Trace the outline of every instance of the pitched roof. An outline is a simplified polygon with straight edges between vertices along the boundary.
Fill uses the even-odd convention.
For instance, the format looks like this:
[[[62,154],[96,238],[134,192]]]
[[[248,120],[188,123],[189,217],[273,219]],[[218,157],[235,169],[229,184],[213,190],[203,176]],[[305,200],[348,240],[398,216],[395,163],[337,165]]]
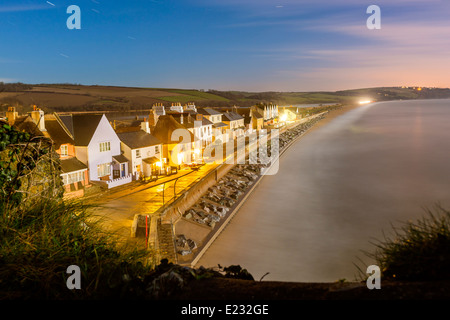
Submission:
[[[62,144],[74,144],[74,140],[67,133],[61,125],[57,120],[55,116],[51,115],[45,115],[44,120],[45,118],[45,127],[47,131],[49,137],[50,137],[54,144],[56,149],[59,149]]]
[[[19,116],[15,121],[13,125],[13,127],[14,127],[20,131],[23,131],[29,133],[34,136],[44,136],[44,134],[38,129],[38,125],[34,122],[30,116],[26,115],[24,116]]]
[[[252,116],[258,119],[259,117],[259,119],[264,118],[263,115],[261,115],[258,111],[254,110],[252,110]]]
[[[61,121],[66,128],[70,132],[73,137],[74,133],[73,130],[72,115],[70,114],[68,115],[56,115]]]
[[[120,155],[113,156],[112,158],[118,162],[119,163],[124,163],[128,162],[128,160],[124,155],[120,154]]]
[[[223,115],[223,121],[235,121],[244,119],[244,117],[239,114],[235,112],[231,111],[232,112],[225,112]]]
[[[117,134],[121,142],[122,142],[126,145],[132,149],[142,148],[145,147],[157,145],[161,144],[161,141],[155,137],[151,134],[147,133],[142,130],[138,131],[128,132],[119,133]]]
[[[196,116],[197,113],[179,113],[177,114],[171,114],[174,118],[179,123],[186,128],[192,128],[195,126]],[[205,117],[202,116],[202,126],[213,125],[213,123]],[[183,115],[183,123],[181,123],[181,115]]]
[[[197,112],[202,114],[205,115],[220,115],[223,113],[216,111],[218,110],[215,110],[211,108],[199,108],[198,107]]]
[[[179,123],[170,115],[160,115],[156,125],[153,130],[153,136],[160,140],[163,144],[171,144],[179,142],[177,141],[172,141],[171,138],[172,132],[178,129],[182,129],[187,131],[188,130]],[[188,131],[190,135],[192,143],[194,140],[194,135]]]
[[[244,118],[244,122],[245,124],[249,124],[251,121],[251,109],[249,108],[239,108],[238,110],[237,108],[237,113],[243,117]]]
[[[82,170],[87,169],[87,166],[80,161],[76,158],[68,158],[70,159],[65,159],[61,160],[61,171],[64,173],[68,173]]]
[[[70,115],[60,115],[59,117],[62,122],[71,133],[74,138],[75,146],[88,146],[89,143],[103,116],[102,114],[72,114]]]
[[[156,157],[152,156],[153,157],[143,159],[144,162],[150,164],[156,163],[156,162],[160,161],[160,159]]]
[[[218,128],[222,127],[226,127],[227,126],[226,124],[222,122],[218,122],[218,123],[213,124],[213,127]]]

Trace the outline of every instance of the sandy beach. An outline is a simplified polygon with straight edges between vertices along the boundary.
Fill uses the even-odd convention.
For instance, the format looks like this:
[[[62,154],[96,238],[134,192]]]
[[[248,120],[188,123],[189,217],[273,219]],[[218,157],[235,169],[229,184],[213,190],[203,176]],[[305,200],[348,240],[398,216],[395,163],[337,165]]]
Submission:
[[[341,108],[329,111],[325,117],[325,118],[318,122],[308,130],[305,134],[312,132],[325,125],[335,118],[340,116],[348,112],[361,106],[362,105],[356,104],[352,105],[343,105]]]

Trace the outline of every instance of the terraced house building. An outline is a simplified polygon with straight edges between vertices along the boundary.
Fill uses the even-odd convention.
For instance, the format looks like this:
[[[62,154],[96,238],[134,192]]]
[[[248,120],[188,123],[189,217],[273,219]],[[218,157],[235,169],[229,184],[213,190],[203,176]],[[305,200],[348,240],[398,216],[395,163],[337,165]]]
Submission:
[[[121,143],[121,148],[123,152],[123,156],[127,159],[129,159],[129,172],[133,174],[136,180],[142,177],[150,177],[162,175],[162,142],[148,132],[142,130],[137,131],[118,133]]]
[[[66,115],[59,115],[60,120],[71,134],[74,140],[75,152],[77,158],[89,168],[89,180],[108,188],[112,188],[132,181],[132,176],[128,170],[128,160],[121,153],[120,139],[119,138],[104,114],[70,114]]]

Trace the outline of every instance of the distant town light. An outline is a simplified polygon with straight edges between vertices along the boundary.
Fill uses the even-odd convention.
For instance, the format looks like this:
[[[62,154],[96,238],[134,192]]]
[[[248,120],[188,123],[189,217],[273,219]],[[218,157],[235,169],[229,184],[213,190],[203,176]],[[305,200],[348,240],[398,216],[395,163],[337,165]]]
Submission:
[[[360,100],[362,101],[359,101],[359,104],[363,105],[361,104],[367,104],[373,102],[370,100]]]
[[[280,116],[280,120],[281,122],[285,122],[287,119],[287,114],[285,113]]]

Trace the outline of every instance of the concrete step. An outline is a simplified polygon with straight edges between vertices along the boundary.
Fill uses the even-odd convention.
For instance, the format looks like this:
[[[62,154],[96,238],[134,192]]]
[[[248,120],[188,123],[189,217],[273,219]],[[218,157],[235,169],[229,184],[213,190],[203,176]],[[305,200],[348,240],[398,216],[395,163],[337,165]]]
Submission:
[[[158,236],[160,255],[161,259],[166,259],[170,262],[177,263],[176,259],[176,255],[174,243],[173,233],[171,224],[164,224],[159,221],[158,224]]]

